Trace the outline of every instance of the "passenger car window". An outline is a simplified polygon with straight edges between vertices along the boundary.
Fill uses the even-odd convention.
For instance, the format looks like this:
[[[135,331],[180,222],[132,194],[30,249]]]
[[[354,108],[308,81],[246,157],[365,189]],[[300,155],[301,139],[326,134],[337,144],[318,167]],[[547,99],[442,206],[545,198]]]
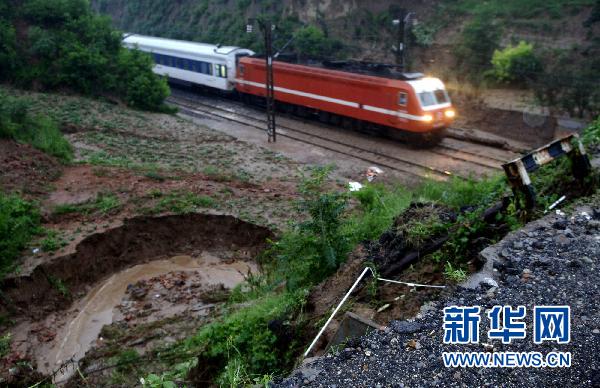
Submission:
[[[402,106],[406,106],[407,104],[408,97],[407,93],[403,92],[400,92],[399,95],[398,100],[398,104]]]
[[[216,64],[215,67],[215,75],[222,78],[227,78],[227,67],[224,65]]]

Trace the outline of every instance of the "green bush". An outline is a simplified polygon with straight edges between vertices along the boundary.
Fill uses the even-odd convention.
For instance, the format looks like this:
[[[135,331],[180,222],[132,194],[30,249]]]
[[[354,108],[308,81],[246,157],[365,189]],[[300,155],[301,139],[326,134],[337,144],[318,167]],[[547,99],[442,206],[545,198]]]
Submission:
[[[55,123],[47,117],[41,116],[31,116],[28,112],[28,101],[20,98],[13,98],[1,93],[0,94],[0,138],[10,138],[18,141],[27,143],[38,149],[56,157],[62,161],[67,162],[71,160],[73,156],[73,151],[69,142],[65,139]]]
[[[466,24],[460,36],[458,44],[455,53],[459,64],[470,70],[471,77],[474,81],[478,81],[485,69],[489,68],[490,60],[499,43],[502,32],[502,28],[494,19],[491,15],[486,14],[482,14],[473,18],[470,22]]]
[[[301,198],[299,202],[300,211],[309,215],[308,219],[295,225],[276,242],[271,249],[270,253],[276,258],[278,269],[286,280],[288,289],[293,290],[313,284],[319,281],[335,271],[340,264],[344,262],[348,253],[352,247],[350,240],[343,232],[343,217],[348,201],[348,195],[343,192],[327,192],[322,188],[330,170],[329,168],[316,168],[311,172],[311,176],[303,180],[299,187]]]
[[[582,138],[583,141],[586,146],[596,146],[600,144],[600,116],[597,117],[593,123],[592,123],[584,130]]]
[[[13,12],[0,20],[0,80],[12,82],[21,86],[49,89],[66,88],[89,95],[116,95],[133,107],[151,110],[164,110],[163,100],[168,96],[169,90],[166,81],[152,72],[153,63],[148,54],[137,52],[131,52],[121,46],[122,34],[112,28],[110,19],[93,13],[87,0],[28,0],[15,4]],[[17,26],[25,39],[15,40]]]
[[[20,255],[22,250],[27,246],[34,236],[41,232],[40,225],[40,215],[38,209],[34,204],[23,199],[16,195],[7,195],[0,192],[0,279],[15,268],[15,261]]]
[[[533,50],[533,45],[522,41],[516,46],[509,46],[502,50],[495,50],[491,62],[493,66],[491,74],[497,81],[504,82],[521,82],[535,77],[542,69],[541,61],[535,54]]]
[[[228,315],[223,320],[212,323],[203,327],[197,335],[188,340],[187,347],[191,348],[200,347],[204,349],[201,353],[201,357],[222,363],[223,367],[235,359],[241,360],[248,374],[261,374],[266,372],[279,370],[291,361],[289,348],[277,349],[277,336],[269,328],[269,323],[274,320],[285,322],[291,318],[302,304],[305,296],[304,292],[292,293],[287,293],[270,295],[256,300],[250,305]]]

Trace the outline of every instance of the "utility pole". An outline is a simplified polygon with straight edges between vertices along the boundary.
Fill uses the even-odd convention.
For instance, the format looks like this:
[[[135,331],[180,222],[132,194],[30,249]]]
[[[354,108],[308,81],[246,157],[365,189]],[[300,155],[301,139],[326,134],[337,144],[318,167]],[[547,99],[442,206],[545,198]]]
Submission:
[[[405,40],[405,23],[406,11],[403,7],[399,12],[398,19],[393,20],[393,24],[397,27],[397,37],[395,55],[396,53],[396,64],[399,65],[400,71],[404,72],[405,68],[404,42]]]
[[[274,27],[270,20],[259,20],[258,21],[260,28],[264,35],[265,43],[265,55],[266,77],[265,83],[266,89],[266,95],[267,127],[268,142],[276,142],[276,131],[275,108],[274,87],[273,64],[272,32]],[[251,33],[253,30],[254,19],[248,19],[247,32]]]
[[[414,12],[408,12],[403,7],[399,12],[398,18],[393,20],[393,25],[397,27],[397,40],[395,48],[396,59],[396,63],[401,71],[403,72],[408,70],[406,64],[406,53],[407,49],[406,34],[407,27],[412,26],[412,23],[415,22],[414,16]]]

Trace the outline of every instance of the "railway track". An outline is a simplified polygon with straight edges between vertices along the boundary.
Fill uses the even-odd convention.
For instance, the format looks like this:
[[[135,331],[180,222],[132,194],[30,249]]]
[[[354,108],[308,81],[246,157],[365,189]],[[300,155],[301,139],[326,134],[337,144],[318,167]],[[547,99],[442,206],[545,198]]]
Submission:
[[[290,119],[283,116],[278,123],[278,135],[393,170],[419,177],[428,177],[444,181],[451,176],[466,178],[472,175],[479,176],[492,174],[500,170],[501,163],[517,155],[517,154],[487,146],[477,145],[460,140],[448,138],[435,148],[423,150],[415,150],[397,142],[386,139],[369,137],[361,133],[344,131],[329,125],[317,124],[306,120]],[[183,113],[198,117],[211,117],[230,121],[264,131],[266,123],[260,112],[245,105],[220,98],[213,99],[203,98],[194,94],[178,94],[169,98],[169,102],[179,107]]]

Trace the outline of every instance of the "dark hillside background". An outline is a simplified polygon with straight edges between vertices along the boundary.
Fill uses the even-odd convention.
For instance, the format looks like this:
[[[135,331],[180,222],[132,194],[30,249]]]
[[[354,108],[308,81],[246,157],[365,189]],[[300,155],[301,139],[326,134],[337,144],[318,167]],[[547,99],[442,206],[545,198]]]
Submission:
[[[437,75],[448,81],[470,81],[477,85],[490,81],[489,73],[493,52],[524,41],[533,45],[533,52],[542,65],[522,64],[518,77],[512,77],[512,87],[533,89],[545,105],[555,106],[574,115],[593,115],[597,113],[600,97],[590,85],[600,83],[600,0],[491,0],[483,2],[476,0],[373,1],[359,0],[183,0],[173,1],[151,0],[132,1],[120,0],[92,0],[92,6],[98,12],[110,15],[115,25],[124,31],[205,42],[238,45],[262,51],[261,40],[258,35],[246,34],[245,28],[247,17],[270,16],[277,25],[275,48],[282,47],[294,34],[296,38],[289,49],[304,56],[328,58],[352,58],[372,61],[395,62],[394,48],[397,28],[391,23],[403,8],[412,13],[416,22],[409,37],[409,61],[411,69]]]

